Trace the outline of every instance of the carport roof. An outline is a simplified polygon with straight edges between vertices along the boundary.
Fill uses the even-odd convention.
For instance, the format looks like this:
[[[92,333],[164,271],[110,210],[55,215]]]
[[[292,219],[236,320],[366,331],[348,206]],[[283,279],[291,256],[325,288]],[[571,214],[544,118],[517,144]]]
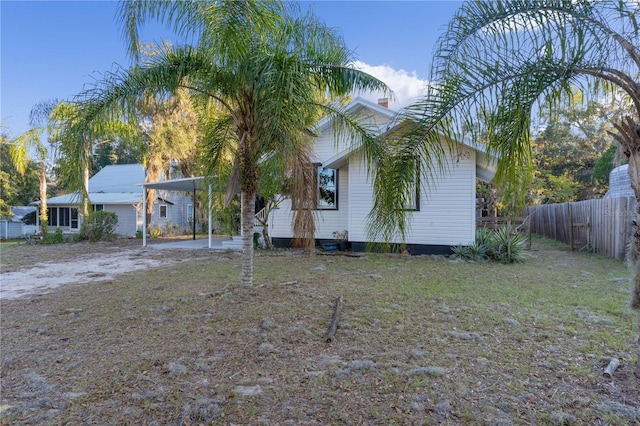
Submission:
[[[158,189],[178,191],[184,191],[191,192],[195,190],[200,190],[205,189],[204,177],[194,177],[190,178],[185,178],[162,181],[157,182],[153,182],[141,184],[144,188],[151,189]]]

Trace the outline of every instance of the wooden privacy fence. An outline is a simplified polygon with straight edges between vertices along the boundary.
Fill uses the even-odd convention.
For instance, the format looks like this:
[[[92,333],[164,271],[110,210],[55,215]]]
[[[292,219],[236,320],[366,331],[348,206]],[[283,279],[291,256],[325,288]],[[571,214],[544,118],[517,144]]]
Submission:
[[[531,222],[531,232],[544,237],[554,239],[569,245],[573,249],[590,249],[595,253],[623,260],[626,254],[626,247],[633,237],[634,232],[633,221],[636,216],[636,201],[634,197],[595,199],[569,203],[553,204],[525,207],[525,216],[530,216]]]

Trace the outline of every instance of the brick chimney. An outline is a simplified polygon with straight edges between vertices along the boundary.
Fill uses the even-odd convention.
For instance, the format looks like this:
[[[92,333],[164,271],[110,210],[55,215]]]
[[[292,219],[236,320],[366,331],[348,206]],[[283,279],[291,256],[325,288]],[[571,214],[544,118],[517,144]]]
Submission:
[[[378,101],[378,105],[384,107],[384,108],[388,108],[389,106],[389,99],[386,97],[382,98],[379,98]]]

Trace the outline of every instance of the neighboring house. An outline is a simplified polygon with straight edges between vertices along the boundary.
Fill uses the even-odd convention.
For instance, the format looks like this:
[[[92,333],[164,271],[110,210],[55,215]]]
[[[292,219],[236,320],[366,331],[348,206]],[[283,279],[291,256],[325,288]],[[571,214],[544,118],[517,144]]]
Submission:
[[[407,213],[410,217],[410,229],[405,242],[398,238],[390,243],[406,243],[411,254],[439,253],[450,253],[450,246],[470,243],[475,239],[476,219],[476,178],[489,182],[495,174],[495,162],[491,161],[481,148],[464,144],[451,159],[448,171],[429,184],[416,182],[416,197],[412,206],[408,206]],[[334,240],[334,232],[346,231],[353,251],[364,251],[367,241],[367,217],[374,205],[372,179],[368,176],[366,163],[359,152],[334,139],[333,122],[325,119],[318,124],[320,135],[314,145],[314,161],[319,164],[318,174],[319,196],[316,219],[316,241]],[[269,232],[275,246],[283,247],[291,245],[293,233],[291,224],[293,215],[290,199],[285,199],[270,215]],[[377,127],[381,133],[393,132],[393,119],[396,113],[387,107],[356,98],[349,107],[352,112],[360,111],[371,126]],[[420,165],[421,169],[426,170],[425,165]]]
[[[89,180],[89,200],[93,210],[98,211],[103,210],[117,213],[118,223],[115,233],[122,236],[132,236],[142,229],[144,207],[142,205],[143,191],[141,186],[145,180],[145,172],[142,164],[128,164],[126,165],[112,165],[104,167]],[[193,211],[193,202],[189,194],[173,191],[158,191],[150,223],[154,227],[165,229],[171,227],[175,231],[189,230]],[[64,232],[78,232],[82,223],[82,218],[79,214],[79,208],[80,198],[78,194],[67,194],[47,199],[48,213],[48,227],[53,228],[60,228]]]
[[[13,216],[9,219],[4,219],[0,220],[0,239],[11,239],[22,238],[28,235],[32,235],[37,233],[37,228],[35,224],[35,217],[37,213],[37,208],[32,206],[14,206],[12,209]]]
[[[614,168],[610,173],[609,180],[609,189],[604,198],[636,197],[631,184],[628,169],[628,163]]]

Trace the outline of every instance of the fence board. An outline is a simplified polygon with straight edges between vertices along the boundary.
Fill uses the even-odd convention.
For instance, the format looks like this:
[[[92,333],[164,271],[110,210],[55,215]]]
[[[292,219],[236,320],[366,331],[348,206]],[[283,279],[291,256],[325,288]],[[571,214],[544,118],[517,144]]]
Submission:
[[[624,197],[622,198],[612,198],[588,200],[571,203],[552,204],[536,206],[530,206],[525,209],[525,216],[531,216],[530,224],[532,233],[548,238],[554,239],[574,246],[587,247],[596,253],[621,260],[625,258],[626,248],[634,234],[633,222],[636,212],[637,203],[634,197]]]

